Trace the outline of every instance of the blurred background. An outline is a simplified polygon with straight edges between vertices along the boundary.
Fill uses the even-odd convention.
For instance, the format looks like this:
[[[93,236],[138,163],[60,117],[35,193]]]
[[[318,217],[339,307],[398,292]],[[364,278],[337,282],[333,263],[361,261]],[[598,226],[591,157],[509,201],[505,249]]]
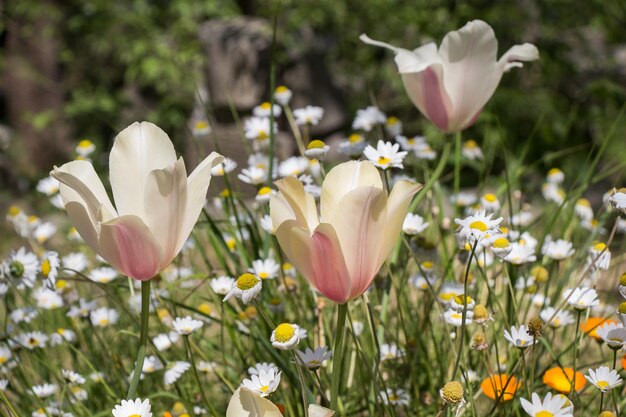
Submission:
[[[361,33],[411,50],[430,40],[440,41],[445,34],[476,18],[492,24],[500,45],[499,55],[516,43],[531,42],[539,47],[541,60],[507,74],[476,125],[464,133],[464,139],[472,137],[484,148],[503,146],[514,154],[529,143],[528,163],[559,150],[558,157],[537,166],[542,173],[553,165],[574,171],[595,144],[600,143],[612,126],[616,128],[603,164],[614,167],[626,160],[626,123],[617,117],[626,99],[626,1],[586,0],[447,1],[439,0],[285,0],[279,1],[235,0],[124,0],[14,0],[3,2],[0,45],[0,182],[3,200],[27,195],[52,166],[74,158],[77,141],[88,138],[102,150],[108,149],[115,134],[134,120],[150,120],[163,128],[194,165],[198,151],[191,143],[191,125],[208,113],[224,154],[241,152],[239,119],[249,115],[253,107],[268,99],[273,19],[277,18],[276,80],[294,90],[292,106],[319,105],[326,109],[323,121],[313,134],[320,138],[349,134],[355,110],[373,104],[404,122],[406,134],[438,135],[411,104],[404,91],[391,52],[359,43]]]

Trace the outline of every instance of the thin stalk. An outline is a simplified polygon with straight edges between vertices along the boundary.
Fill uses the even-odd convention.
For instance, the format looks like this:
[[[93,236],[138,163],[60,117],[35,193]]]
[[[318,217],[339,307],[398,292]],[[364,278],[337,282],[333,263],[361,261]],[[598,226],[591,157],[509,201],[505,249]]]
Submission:
[[[298,377],[300,384],[303,408],[305,417],[308,417],[308,403],[307,399],[306,386],[305,384],[301,366],[300,367],[301,362],[298,357],[294,351],[291,351],[295,366],[297,370]]]
[[[334,345],[333,358],[332,380],[331,391],[331,410],[338,410],[338,405],[341,377],[343,355],[345,326],[345,321],[348,307],[346,303],[337,305],[337,317],[336,336]]]
[[[581,315],[582,311],[577,309],[577,320],[576,325],[574,342],[573,373],[573,377],[571,383],[571,393],[575,392],[575,386],[577,366],[577,362],[578,338],[580,323]]]
[[[188,355],[188,357],[192,365],[193,373],[199,389],[203,400],[208,409],[209,409],[212,416],[220,416],[217,412],[211,402],[209,402],[204,391],[203,386],[200,380],[197,369],[194,355],[189,342],[189,335],[184,335],[183,337],[186,348]]]
[[[133,376],[127,394],[127,399],[131,400],[136,397],[137,388],[142,370],[145,356],[148,331],[149,319],[150,293],[150,284],[151,280],[147,280],[141,282],[141,323],[139,344]]]

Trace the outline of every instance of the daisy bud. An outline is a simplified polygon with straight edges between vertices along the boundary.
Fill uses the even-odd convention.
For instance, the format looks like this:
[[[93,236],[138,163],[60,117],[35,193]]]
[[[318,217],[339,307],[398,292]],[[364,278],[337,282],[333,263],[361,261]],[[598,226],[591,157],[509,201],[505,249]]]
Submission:
[[[545,324],[542,319],[538,317],[533,317],[535,318],[531,318],[529,322],[528,327],[527,333],[534,338],[539,338],[541,335],[543,331],[544,325]]]
[[[450,404],[457,404],[463,402],[464,398],[464,390],[460,382],[454,381],[450,382],[446,383],[440,391],[440,396],[445,403]]]
[[[307,149],[304,154],[307,158],[312,159],[323,160],[327,153],[330,148],[323,141],[319,140],[313,140],[308,144]]]
[[[487,322],[490,318],[490,314],[484,305],[478,304],[474,307],[473,311],[474,313],[473,318],[474,322],[475,322],[482,325],[483,324]]]
[[[536,266],[531,269],[531,276],[534,278],[536,282],[541,283],[545,282],[548,280],[549,276],[548,271],[545,267],[541,266]]]
[[[470,342],[470,347],[472,350],[481,351],[488,349],[488,345],[484,333],[480,332],[476,332],[472,337],[471,344]]]
[[[609,411],[602,411],[599,415],[598,417],[616,417],[616,416],[613,412]]]

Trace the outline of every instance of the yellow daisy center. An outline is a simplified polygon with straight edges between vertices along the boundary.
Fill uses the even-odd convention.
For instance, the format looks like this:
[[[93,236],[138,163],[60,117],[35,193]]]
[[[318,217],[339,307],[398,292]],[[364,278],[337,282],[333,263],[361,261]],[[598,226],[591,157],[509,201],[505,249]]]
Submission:
[[[269,273],[266,272],[262,272],[257,275],[262,279],[265,279],[269,278]]]
[[[197,121],[195,124],[195,128],[200,129],[205,129],[209,126],[208,125],[205,121]]]
[[[260,130],[258,133],[257,138],[259,140],[265,140],[269,138],[268,132],[264,130]]]
[[[59,328],[55,331],[59,334],[61,335],[65,335],[64,334],[66,330],[63,328]]]
[[[607,246],[603,243],[597,243],[594,245],[594,249],[597,251],[601,251],[605,249],[606,247]]]
[[[198,306],[198,311],[206,315],[210,315],[212,311],[212,310],[211,306],[207,303],[203,303]]]
[[[439,296],[442,300],[447,301],[451,300],[452,298],[456,297],[456,293],[449,292],[447,293],[441,293]]]
[[[258,195],[262,195],[261,196],[270,194],[272,191],[273,190],[269,187],[265,186],[258,190]]]
[[[590,203],[587,199],[583,198],[582,198],[577,201],[577,205],[583,206],[586,207],[590,207]]]
[[[390,163],[392,161],[388,158],[383,156],[380,156],[378,159],[378,164],[382,165],[386,165]]]
[[[553,168],[548,171],[548,175],[556,175],[561,173],[563,172],[559,169],[557,168]]]
[[[492,193],[488,193],[483,196],[483,197],[485,200],[492,203],[497,201],[497,197]]]
[[[255,275],[248,273],[244,273],[237,279],[236,284],[237,288],[241,290],[248,290],[256,286],[259,281],[259,280]]]
[[[42,262],[41,267],[41,271],[43,276],[47,278],[51,270],[51,267],[49,259],[46,259]]]
[[[3,356],[0,356],[0,364],[5,364],[7,362],[7,358]]]
[[[86,139],[84,139],[79,142],[78,147],[82,149],[88,148],[92,146],[93,146],[93,144],[90,140]]]
[[[470,149],[474,149],[478,147],[478,146],[475,140],[471,139],[469,139],[464,143],[464,147]]]
[[[57,289],[63,289],[67,287],[67,281],[65,280],[58,280],[57,282],[56,280],[56,285]]]
[[[283,323],[275,328],[274,334],[276,341],[281,343],[285,343],[292,339],[295,334],[295,330],[291,324],[287,323]]]
[[[387,118],[387,124],[390,125],[394,125],[398,123],[399,121],[400,120],[396,117],[392,116]]]
[[[546,411],[541,411],[537,413],[536,412],[535,417],[554,417],[554,414],[550,412]]]
[[[290,90],[285,86],[283,85],[279,86],[278,86],[275,91],[277,93],[284,93]]]
[[[264,110],[269,110],[271,107],[271,103],[269,102],[263,102],[259,107]]]
[[[259,392],[260,391],[264,393],[268,391],[269,390],[269,386],[268,385],[264,385],[259,388]]]
[[[422,267],[425,269],[429,269],[433,268],[434,265],[433,262],[428,261],[424,261],[422,264]]]
[[[454,299],[457,304],[462,305],[464,304],[464,299],[465,297],[465,302],[468,306],[473,301],[470,296],[466,296],[460,295],[458,297],[457,295]]]
[[[363,139],[363,137],[361,135],[357,134],[352,134],[348,137],[348,141],[351,143],[357,143],[362,141]]]
[[[324,148],[325,144],[323,141],[319,140],[313,140],[308,144],[307,149],[320,149]]]
[[[488,229],[487,225],[483,222],[479,220],[475,221],[470,224],[470,228],[473,229],[480,230],[478,231],[484,232]]]
[[[102,319],[100,319],[99,322],[100,325],[104,326],[108,325],[109,321],[108,319],[104,318]]]
[[[605,388],[609,385],[607,381],[602,380],[597,382],[597,386],[601,388]]]
[[[21,211],[18,207],[14,206],[11,206],[8,211],[8,215],[12,217],[14,217],[21,213]]]
[[[507,238],[499,238],[495,240],[493,246],[500,249],[509,247],[510,243]]]
[[[226,243],[227,247],[232,251],[234,250],[236,246],[236,242],[235,239],[231,238],[229,239],[227,239],[225,243]]]

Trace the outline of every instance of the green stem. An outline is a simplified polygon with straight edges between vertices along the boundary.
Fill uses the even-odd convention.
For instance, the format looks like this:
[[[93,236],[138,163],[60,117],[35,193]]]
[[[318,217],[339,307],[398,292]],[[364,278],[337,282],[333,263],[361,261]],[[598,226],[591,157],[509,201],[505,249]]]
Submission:
[[[336,334],[334,346],[333,357],[332,382],[331,391],[331,410],[338,410],[339,391],[340,385],[343,355],[343,350],[345,327],[345,321],[347,313],[347,303],[337,305],[337,319]]]
[[[461,160],[461,131],[455,133],[455,155],[454,162],[455,160],[454,167],[454,192],[455,198],[458,194],[460,189],[460,182]],[[455,205],[455,209],[459,206]]]
[[[579,331],[581,315],[582,311],[577,309],[577,320],[576,325],[574,342],[573,373],[573,377],[571,383],[571,393],[575,392],[575,386],[577,366],[578,335]]]
[[[204,391],[203,386],[200,380],[196,365],[195,358],[192,351],[189,341],[189,335],[183,336],[185,345],[187,350],[189,359],[192,365],[194,377],[195,378],[203,400],[210,412],[212,416],[219,416],[219,415],[213,406],[211,402],[209,402]]]
[[[300,384],[302,403],[305,417],[309,417],[308,414],[308,403],[307,399],[306,386],[304,380],[301,364],[302,363],[299,359],[298,355],[292,350],[292,354],[296,369],[297,369],[298,377]]]
[[[4,392],[0,391],[0,395],[2,399],[5,404],[15,417],[20,417],[20,414],[17,413],[13,407],[4,394]]]
[[[148,331],[150,299],[150,284],[151,280],[147,280],[141,282],[141,328],[140,333],[139,348],[137,353],[135,366],[131,383],[127,395],[127,399],[130,400],[135,399],[137,388],[142,370],[145,356]]]

